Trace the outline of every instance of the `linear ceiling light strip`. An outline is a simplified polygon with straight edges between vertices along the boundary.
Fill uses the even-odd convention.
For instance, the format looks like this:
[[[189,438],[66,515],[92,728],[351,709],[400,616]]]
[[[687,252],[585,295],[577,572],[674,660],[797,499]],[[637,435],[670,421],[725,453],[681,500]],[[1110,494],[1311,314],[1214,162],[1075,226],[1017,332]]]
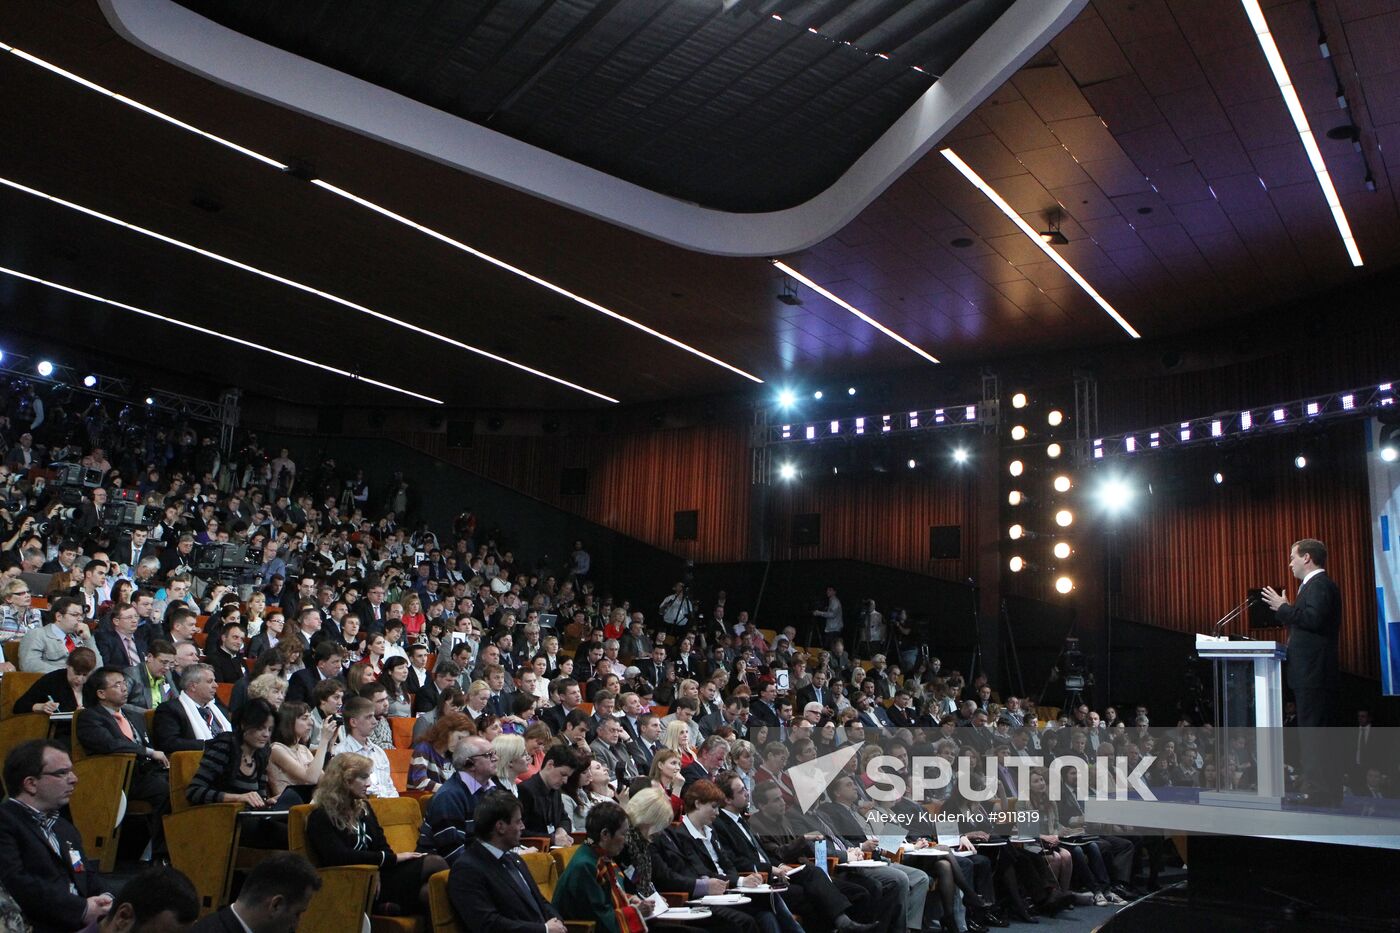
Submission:
[[[611,403],[617,403],[617,399],[496,354],[375,310],[325,291],[148,229],[0,176],[0,185],[40,198],[104,222],[115,225],[289,287],[318,297],[379,320],[481,356]]]
[[[313,179],[311,183],[327,191],[448,245],[600,313],[644,332],[671,345],[759,384],[764,380],[692,346],[511,264],[472,247],[436,230],[320,179]]]
[[[435,404],[444,404],[442,400],[292,354],[252,341],[217,331],[184,321],[15,270],[0,266],[0,273],[139,315],[258,351],[272,354],[284,359],[304,364],[339,376]]]
[[[1278,86],[1331,212],[1351,262],[1356,267],[1363,265],[1362,257],[1337,193],[1295,88],[1272,35],[1258,0],[1242,0],[1244,8]]]
[[[788,275],[871,326],[908,348],[930,363],[939,364],[939,360],[906,338],[881,323],[780,260],[771,260],[774,266]]]
[[[1043,240],[1038,232],[1031,228],[1003,197],[984,180],[949,147],[939,151],[958,171],[989,198],[1025,235],[1034,244],[1064,271],[1127,333],[1134,339],[1141,339],[1140,333],[1066,260],[1053,248]]]
[[[323,189],[398,222],[511,273],[517,275],[586,307],[642,331],[667,343],[759,384],[764,380],[657,330],[474,248],[352,193],[318,179],[313,179],[312,183]],[[209,133],[153,108],[104,87],[17,48],[0,41],[0,49],[96,92],[170,124],[210,140],[279,170],[287,171],[286,164]]]

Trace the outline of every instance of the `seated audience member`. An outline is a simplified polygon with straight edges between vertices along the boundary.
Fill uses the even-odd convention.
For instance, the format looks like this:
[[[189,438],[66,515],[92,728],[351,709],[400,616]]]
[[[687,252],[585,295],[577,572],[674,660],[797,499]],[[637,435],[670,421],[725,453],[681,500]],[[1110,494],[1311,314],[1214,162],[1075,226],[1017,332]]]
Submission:
[[[467,717],[459,713],[453,713],[435,721],[422,740],[414,745],[408,776],[408,787],[415,791],[435,792],[453,773],[453,751],[461,741],[470,735],[472,727]]]
[[[307,820],[307,841],[322,866],[369,865],[378,868],[380,882],[376,902],[376,913],[392,915],[426,913],[428,905],[428,880],[436,871],[446,870],[448,865],[441,857],[414,851],[396,853],[388,844],[372,808],[367,803],[373,765],[369,759],[353,753],[338,755],[330,762],[313,798],[313,809]]]
[[[556,745],[547,750],[539,771],[520,785],[520,799],[527,835],[550,837],[553,845],[571,845],[570,825],[564,807],[561,790],[579,765],[579,757],[570,746]]]
[[[231,730],[217,734],[206,743],[200,765],[186,789],[186,799],[193,805],[238,801],[253,810],[286,810],[293,800],[282,801],[272,797],[267,775],[272,735],[276,713],[265,700],[255,699],[246,704]],[[261,818],[249,821],[242,828],[242,843],[261,848],[285,848],[288,839],[285,819]]]
[[[461,714],[465,706],[465,693],[453,683],[439,692],[437,706],[430,711],[419,713],[416,717],[411,739],[415,744],[428,732],[439,718],[452,714]]]
[[[438,662],[427,681],[419,687],[414,695],[413,714],[419,715],[436,710],[441,694],[456,684],[462,668],[448,658]]]
[[[154,857],[164,856],[164,836],[161,818],[169,808],[169,761],[165,754],[153,747],[146,730],[144,712],[125,703],[128,685],[124,672],[117,667],[100,667],[89,677],[85,686],[85,706],[83,714],[77,721],[75,739],[88,755],[130,754],[135,755],[135,765],[127,795],[132,799],[147,802],[152,808],[149,824]]]
[[[101,655],[94,636],[84,618],[82,602],[68,597],[61,597],[53,602],[50,612],[52,621],[30,631],[21,638],[19,648],[19,667],[20,671],[45,673],[63,669],[70,654],[81,646],[93,651],[97,658],[97,664],[101,665]]]
[[[496,787],[515,796],[519,795],[519,785],[523,782],[522,775],[533,765],[533,758],[529,753],[526,739],[516,735],[501,735],[492,740],[492,746],[496,754],[496,770],[492,780]]]
[[[679,820],[683,813],[683,803],[681,799],[681,792],[684,785],[680,754],[674,750],[663,748],[656,751],[648,777],[652,786],[665,795],[672,806],[675,820]]]
[[[113,605],[107,629],[99,629],[95,637],[99,654],[104,658],[106,664],[124,669],[140,666],[146,651],[147,635],[138,629],[139,619],[135,607],[127,603]]]
[[[0,642],[22,639],[27,633],[42,626],[43,622],[41,611],[32,606],[32,592],[29,585],[21,578],[15,577],[0,587]]]
[[[153,740],[156,748],[168,755],[180,751],[202,751],[212,736],[229,731],[232,727],[229,715],[217,701],[217,691],[212,668],[202,663],[189,666],[181,676],[181,693],[156,708],[152,725]]]
[[[98,665],[98,656],[91,649],[79,648],[69,655],[64,665],[43,675],[26,690],[13,705],[12,714],[35,712],[51,715],[55,713],[71,713],[82,706],[84,686],[91,673]]]
[[[283,703],[278,709],[268,768],[269,791],[273,797],[281,798],[288,789],[293,789],[300,803],[308,802],[312,792],[320,780],[339,732],[339,722],[331,721],[322,732],[318,746],[311,746],[312,714],[304,703]]]
[[[586,840],[574,854],[554,890],[553,903],[563,919],[594,922],[601,933],[631,933],[645,929],[644,918],[653,913],[653,903],[625,890],[616,860],[626,844],[629,826],[626,811],[616,803],[605,802],[597,805],[589,812],[586,823]]]
[[[389,703],[387,716],[400,718],[412,716],[414,697],[409,691],[407,682],[409,670],[409,663],[404,657],[393,657],[386,660],[383,672],[377,680],[386,690]]]
[[[345,656],[342,648],[330,641],[322,641],[317,644],[314,650],[314,663],[293,674],[289,682],[287,694],[287,700],[312,704],[314,691],[318,684],[326,680],[335,680],[344,685],[344,679],[341,674]]]
[[[279,706],[285,698],[288,687],[287,680],[283,678],[284,663],[280,652],[274,649],[256,657],[251,671],[234,683],[227,706],[232,714],[236,714],[250,696],[254,682],[268,674],[273,674],[280,686],[277,699],[273,706]],[[270,700],[268,685],[269,681],[264,681],[259,695]]]
[[[458,743],[452,751],[453,775],[441,783],[428,808],[420,833],[419,848],[426,851],[434,851],[452,861],[471,837],[476,805],[490,793],[498,756],[491,743],[479,736],[468,736]]]
[[[229,623],[219,632],[218,645],[214,650],[206,652],[207,662],[214,668],[217,683],[235,684],[247,675],[243,651],[244,631],[240,623]]]
[[[345,697],[345,685],[338,680],[332,679],[322,681],[316,685],[312,693],[311,711],[312,731],[309,741],[312,746],[321,745],[321,736],[328,722],[340,717]]]
[[[376,680],[369,680],[359,690],[359,695],[372,701],[374,710],[374,722],[369,737],[370,741],[381,749],[387,749],[395,747],[393,739],[392,727],[388,720],[389,699],[387,689]]]
[[[297,929],[299,921],[322,884],[319,874],[307,859],[295,853],[279,853],[257,863],[248,874],[236,900],[231,904],[203,918],[191,928],[190,933],[288,933]]]
[[[199,898],[194,886],[183,872],[168,865],[150,867],[131,878],[113,899],[111,908],[104,918],[91,928],[96,933],[180,933],[189,929],[199,916]]]
[[[368,757],[374,765],[370,789],[370,796],[395,797],[399,795],[393,783],[390,763],[382,748],[370,740],[377,723],[374,701],[362,696],[353,696],[343,706],[344,734],[333,750],[334,754],[352,753]]]
[[[127,671],[128,688],[128,703],[142,710],[153,710],[176,695],[178,688],[173,672],[176,659],[176,647],[162,638],[155,638],[148,643],[143,663]]]
[[[0,804],[0,877],[37,933],[70,933],[102,918],[112,907],[112,896],[103,892],[99,873],[86,870],[81,835],[59,812],[70,800],[78,781],[67,751],[58,743],[47,740],[31,740],[14,747],[6,757],[3,774],[10,796]]]
[[[470,933],[566,933],[566,927],[557,910],[542,894],[528,869],[513,851],[519,844],[524,827],[520,800],[503,792],[488,793],[477,806],[473,839],[453,862],[449,879],[449,896],[457,922]]]

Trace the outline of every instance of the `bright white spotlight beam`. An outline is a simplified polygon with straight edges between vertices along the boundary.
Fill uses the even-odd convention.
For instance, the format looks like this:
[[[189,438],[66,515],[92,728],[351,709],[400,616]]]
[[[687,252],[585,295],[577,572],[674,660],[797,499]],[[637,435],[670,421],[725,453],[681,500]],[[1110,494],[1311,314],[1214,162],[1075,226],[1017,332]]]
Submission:
[[[1043,252],[1080,286],[1122,329],[1135,339],[1140,339],[1141,335],[1101,294],[1050,245],[1044,242],[1036,231],[1027,224],[1008,202],[950,148],[945,148],[939,151],[959,172],[981,191]]]
[[[0,266],[0,273],[60,291],[114,308],[128,311],[141,316],[166,323],[255,350],[271,354],[353,380],[435,404],[443,404],[442,400],[292,354],[242,338],[220,332],[128,304],[15,270]]]
[[[328,292],[137,225],[0,176],[0,185],[34,196],[101,221],[117,226],[297,290],[307,293],[384,322],[430,338],[611,403],[617,403],[618,399],[453,338],[394,317]]]
[[[779,260],[772,260],[774,266],[827,299],[917,354],[931,363],[937,364],[941,361],[910,341],[794,269],[786,263]]]
[[[1243,5],[1296,128],[1342,239],[1352,265],[1357,268],[1363,264],[1359,249],[1324,160],[1308,122],[1306,114],[1268,25],[1258,0],[1242,0]]]

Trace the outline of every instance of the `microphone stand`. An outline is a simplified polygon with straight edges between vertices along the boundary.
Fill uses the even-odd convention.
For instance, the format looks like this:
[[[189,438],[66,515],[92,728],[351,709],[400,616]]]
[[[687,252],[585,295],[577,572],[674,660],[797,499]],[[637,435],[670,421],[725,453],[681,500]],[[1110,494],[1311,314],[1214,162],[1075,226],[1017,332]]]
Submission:
[[[1247,596],[1244,601],[1235,607],[1223,617],[1217,621],[1213,627],[1212,631],[1215,636],[1219,636],[1222,631],[1229,623],[1238,618],[1247,611],[1249,604],[1249,600]]]

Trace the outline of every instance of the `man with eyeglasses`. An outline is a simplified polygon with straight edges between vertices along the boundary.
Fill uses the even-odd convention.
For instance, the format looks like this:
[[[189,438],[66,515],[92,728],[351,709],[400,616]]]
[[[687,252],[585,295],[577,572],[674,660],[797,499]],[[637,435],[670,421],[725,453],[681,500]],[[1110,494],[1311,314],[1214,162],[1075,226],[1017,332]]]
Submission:
[[[176,660],[176,647],[164,639],[155,639],[150,642],[145,652],[144,662],[126,670],[129,693],[128,704],[143,710],[153,710],[165,701],[174,697],[179,690],[173,673]]]
[[[0,805],[0,875],[37,933],[55,933],[78,930],[102,918],[112,907],[112,897],[102,891],[99,875],[86,869],[80,832],[58,813],[69,802],[78,780],[64,746],[49,740],[30,740],[14,748],[5,759],[4,780],[12,795]]]
[[[454,776],[443,783],[434,795],[422,825],[419,842],[419,851],[436,852],[451,862],[471,835],[476,806],[494,787],[492,780],[499,758],[491,743],[483,737],[474,736],[465,739],[452,750],[453,765],[456,770]]]
[[[26,634],[21,640],[19,649],[20,671],[44,673],[64,668],[70,653],[78,647],[90,647],[98,656],[98,666],[103,662],[94,636],[84,621],[83,603],[70,597],[62,597],[54,601],[51,611],[53,619],[47,624]]]

